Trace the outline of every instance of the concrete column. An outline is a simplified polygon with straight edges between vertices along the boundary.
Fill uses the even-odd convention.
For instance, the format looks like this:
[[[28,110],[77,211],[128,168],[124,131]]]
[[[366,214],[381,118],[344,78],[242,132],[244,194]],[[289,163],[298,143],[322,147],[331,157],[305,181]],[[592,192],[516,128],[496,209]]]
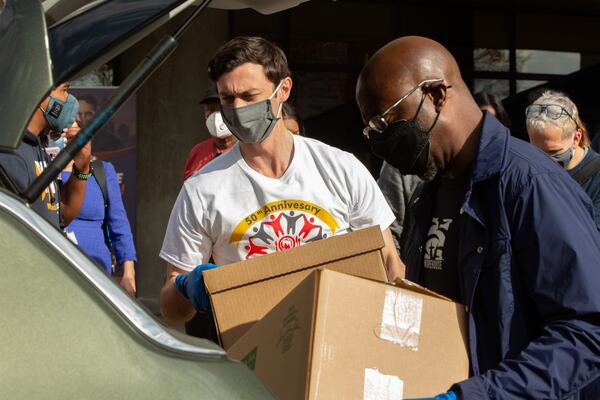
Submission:
[[[205,126],[201,107],[198,103],[208,86],[207,64],[217,48],[228,40],[228,15],[226,11],[207,9],[197,18],[183,35],[175,52],[143,86],[137,94],[138,129],[137,136],[137,239],[138,265],[137,274],[138,296],[157,313],[158,295],[163,282],[166,263],[158,257],[170,212],[181,187],[184,163],[191,148],[209,135]],[[114,69],[118,79],[126,76],[158,41],[164,34],[174,32],[188,14],[179,16],[120,56]]]

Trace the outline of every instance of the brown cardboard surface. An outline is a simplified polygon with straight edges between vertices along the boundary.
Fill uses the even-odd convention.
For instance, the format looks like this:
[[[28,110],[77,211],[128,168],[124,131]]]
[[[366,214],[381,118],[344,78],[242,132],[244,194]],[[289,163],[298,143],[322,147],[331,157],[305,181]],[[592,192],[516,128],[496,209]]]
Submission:
[[[304,399],[305,389],[308,385],[309,354],[311,345],[315,300],[316,274],[311,274],[286,297],[285,304],[276,307],[268,314],[267,329],[259,329],[260,334],[256,335],[246,334],[232,346],[232,350],[238,359],[245,363],[259,376],[265,378],[271,391],[276,394],[278,398],[296,400]]]
[[[223,266],[217,269],[209,270],[203,273],[207,290],[212,294],[256,282],[264,279],[282,275],[310,267],[315,267],[383,248],[384,244],[382,235],[379,227],[375,226],[346,234],[336,236],[297,247],[282,252],[278,252]]]
[[[205,284],[210,297],[216,324],[223,347],[227,349],[247,331],[252,325],[269,311],[317,267],[330,269],[379,281],[386,281],[387,277],[381,251],[384,245],[381,229],[378,226],[322,240],[285,251],[271,254],[224,266],[203,273]]]
[[[407,287],[398,287],[325,270],[316,270],[228,350],[233,359],[242,359],[255,348],[254,371],[280,399],[365,399],[366,370],[404,383],[402,393],[394,398],[430,397],[447,390],[451,384],[468,378],[468,362],[464,306]],[[379,334],[383,318],[384,302],[389,294],[421,299],[422,306],[417,348],[401,345],[385,339]],[[291,310],[297,310],[299,328],[295,330],[288,355],[277,354],[276,343],[282,332],[282,322]],[[305,316],[308,311],[312,312],[312,318]],[[305,326],[312,320],[310,328]]]

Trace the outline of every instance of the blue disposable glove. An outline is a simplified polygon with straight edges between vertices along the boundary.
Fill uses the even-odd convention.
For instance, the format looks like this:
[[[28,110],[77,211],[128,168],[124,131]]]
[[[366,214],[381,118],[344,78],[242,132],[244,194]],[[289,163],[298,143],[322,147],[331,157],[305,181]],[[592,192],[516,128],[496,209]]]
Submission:
[[[449,392],[442,394],[436,396],[432,398],[428,398],[410,399],[406,399],[409,400],[457,400],[457,397],[455,393],[456,392],[450,391]]]
[[[180,274],[176,276],[175,284],[180,293],[189,300],[197,311],[209,311],[210,305],[202,275],[203,271],[212,269],[218,267],[218,265],[208,263],[197,266],[194,270],[187,273]]]

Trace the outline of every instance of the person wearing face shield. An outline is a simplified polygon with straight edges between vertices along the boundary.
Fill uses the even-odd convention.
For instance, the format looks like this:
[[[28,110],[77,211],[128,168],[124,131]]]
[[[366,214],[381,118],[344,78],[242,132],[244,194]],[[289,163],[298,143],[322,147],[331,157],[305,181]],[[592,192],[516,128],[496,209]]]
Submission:
[[[19,190],[23,191],[42,173],[49,160],[44,147],[48,136],[54,136],[59,137],[61,133],[71,126],[76,119],[78,108],[78,101],[74,96],[68,93],[69,83],[62,83],[55,87],[47,98],[43,100],[34,113],[26,128],[22,141],[14,153],[0,153],[0,165],[12,179]],[[37,200],[32,204],[32,208],[56,227],[61,228],[67,225],[77,216],[82,204],[86,189],[86,182],[91,176],[91,169],[90,162],[91,154],[89,146],[85,146],[74,158],[74,174],[67,182],[56,181],[49,185]]]
[[[526,109],[526,122],[529,138],[531,143],[542,150],[567,171],[582,187],[592,200],[594,207],[596,226],[600,231],[600,155],[590,148],[590,142],[585,125],[581,122],[576,105],[565,94],[555,91],[547,90]]]
[[[216,88],[212,85],[206,92],[200,103],[202,105],[205,123],[211,137],[195,145],[190,152],[187,158],[184,169],[184,180],[188,179],[210,161],[220,155],[230,150],[237,140],[231,133],[223,121],[220,110],[220,100]]]
[[[557,163],[530,144],[512,137],[509,130],[494,117],[478,107],[462,77],[454,57],[440,44],[424,37],[406,36],[390,42],[374,54],[360,73],[356,89],[356,97],[372,150],[403,174],[417,174],[426,181],[414,194],[408,206],[407,217],[400,245],[407,278],[466,305],[471,378],[453,385],[434,399],[486,400],[533,399],[572,399],[595,398],[588,391],[600,375],[600,292],[597,288],[600,277],[600,236],[594,222],[591,201],[581,188]]]
[[[209,76],[217,85],[223,122],[238,140],[231,150],[212,161],[185,182],[171,213],[160,255],[167,263],[167,277],[160,295],[161,313],[168,321],[175,322],[190,320],[196,310],[207,310],[208,303],[202,281],[202,271],[216,266],[207,263],[212,256],[216,264],[226,264],[290,248],[332,236],[376,225],[382,229],[385,243],[383,254],[390,281],[403,274],[403,267],[394,246],[389,228],[394,216],[368,170],[352,155],[312,139],[290,133],[282,117],[283,104],[288,100],[292,87],[292,80],[285,55],[278,46],[260,37],[237,37],[223,45],[209,63]]]

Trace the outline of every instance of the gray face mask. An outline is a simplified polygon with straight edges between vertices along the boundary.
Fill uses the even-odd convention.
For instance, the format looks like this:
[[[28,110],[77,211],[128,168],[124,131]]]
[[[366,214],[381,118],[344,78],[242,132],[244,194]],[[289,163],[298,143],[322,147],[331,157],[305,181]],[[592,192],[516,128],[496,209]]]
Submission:
[[[223,121],[232,134],[242,143],[260,143],[268,137],[279,119],[283,102],[280,105],[277,115],[274,115],[272,108],[271,100],[275,95],[281,86],[283,82],[282,80],[268,99],[242,107],[234,108],[221,105],[221,112]]]
[[[565,151],[558,154],[554,154],[550,155],[551,158],[565,169],[573,157],[574,153],[573,149],[570,148],[566,150]]]

